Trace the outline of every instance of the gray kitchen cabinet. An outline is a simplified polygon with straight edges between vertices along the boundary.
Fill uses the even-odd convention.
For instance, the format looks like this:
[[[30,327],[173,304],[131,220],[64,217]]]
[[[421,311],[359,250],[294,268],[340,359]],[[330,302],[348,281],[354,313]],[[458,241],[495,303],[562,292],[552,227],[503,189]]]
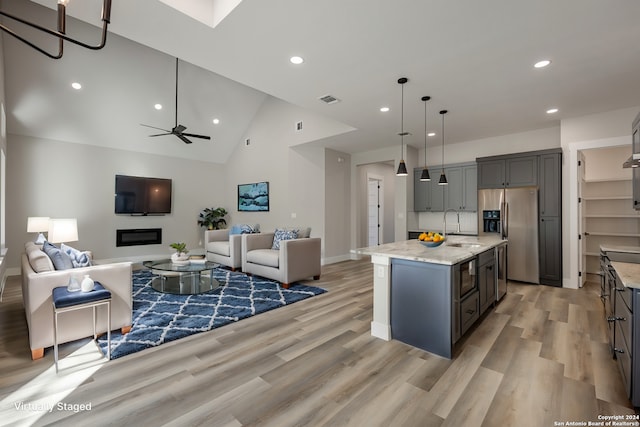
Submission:
[[[466,211],[475,212],[477,208],[477,167],[474,163],[473,165],[464,165],[453,167],[445,168],[445,173],[447,177],[448,183],[445,190],[445,203],[446,209],[454,209],[460,211]]]
[[[492,249],[482,253],[478,257],[478,271],[479,309],[479,314],[482,315],[496,300],[496,269],[495,251]]]
[[[430,203],[431,207],[430,211],[435,212],[443,212],[445,204],[444,197],[444,190],[446,186],[439,185],[438,182],[440,171],[436,175],[434,172],[434,176],[430,182],[426,182],[431,184],[431,201]]]
[[[632,183],[633,205],[634,210],[640,210],[640,168],[632,168]],[[632,124],[632,154],[640,154],[640,114],[638,114],[634,120]]]
[[[520,187],[533,186],[537,185],[537,173],[538,175],[537,164],[538,156],[517,157],[506,159],[505,164],[505,187]]]
[[[537,177],[538,173],[537,166],[537,155],[523,156],[513,155],[511,156],[500,156],[505,158],[487,160],[477,159],[478,162],[477,187],[481,189],[485,189],[509,187],[518,187],[533,186],[537,185]]]
[[[609,321],[614,323],[614,345],[613,350],[623,381],[627,395],[633,406],[640,407],[640,359],[638,355],[638,349],[640,345],[640,319],[637,314],[640,310],[640,290],[625,287],[616,271],[615,277],[614,298],[614,309],[615,315]]]
[[[431,211],[431,182],[427,181],[420,181],[422,169],[414,169],[414,211],[418,212],[425,211]]]
[[[479,189],[492,189],[505,187],[505,160],[490,160],[482,161],[478,160],[477,173],[478,171],[477,185]]]
[[[560,217],[541,217],[539,220],[539,267],[540,283],[555,286],[561,286],[562,272],[562,255],[561,253],[562,247],[561,224]]]
[[[539,156],[539,171],[538,175],[539,187],[539,215],[542,217],[557,217],[561,216],[561,153],[551,153]]]

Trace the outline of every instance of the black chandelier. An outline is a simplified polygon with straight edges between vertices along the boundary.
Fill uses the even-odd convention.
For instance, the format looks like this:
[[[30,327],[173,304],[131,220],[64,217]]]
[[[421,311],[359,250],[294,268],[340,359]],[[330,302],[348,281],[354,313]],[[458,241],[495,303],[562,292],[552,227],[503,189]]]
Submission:
[[[0,29],[52,59],[60,59],[63,55],[63,42],[68,41],[75,44],[89,49],[96,50],[102,49],[106,45],[107,31],[107,27],[110,22],[111,4],[111,0],[103,0],[101,19],[103,23],[101,41],[99,45],[90,45],[72,38],[66,35],[66,6],[69,0],[58,0],[57,9],[57,31],[49,29],[16,16],[0,10],[1,15],[58,38],[59,39],[58,52],[55,54],[50,53],[15,32],[4,24],[0,23]]]

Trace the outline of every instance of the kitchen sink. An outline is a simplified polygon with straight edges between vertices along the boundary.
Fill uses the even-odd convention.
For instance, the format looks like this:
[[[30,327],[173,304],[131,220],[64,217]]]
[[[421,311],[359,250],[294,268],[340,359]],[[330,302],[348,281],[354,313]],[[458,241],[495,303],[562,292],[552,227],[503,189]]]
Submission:
[[[482,246],[482,245],[475,243],[455,242],[453,243],[447,243],[447,246],[465,248],[471,248],[469,249],[478,248]]]

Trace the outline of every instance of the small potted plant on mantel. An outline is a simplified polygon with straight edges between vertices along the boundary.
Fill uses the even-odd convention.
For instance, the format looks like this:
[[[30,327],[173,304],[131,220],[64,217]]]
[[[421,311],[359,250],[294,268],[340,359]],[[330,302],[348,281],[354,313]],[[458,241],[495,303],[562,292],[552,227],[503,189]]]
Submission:
[[[184,264],[189,263],[188,252],[189,252],[186,248],[186,244],[182,242],[171,243],[170,246],[171,248],[175,249],[176,252],[171,255],[171,259],[172,263],[179,264]]]
[[[226,221],[223,217],[229,213],[223,208],[204,208],[199,215],[198,221],[198,225],[205,227],[210,230],[217,229],[223,229],[226,225]]]

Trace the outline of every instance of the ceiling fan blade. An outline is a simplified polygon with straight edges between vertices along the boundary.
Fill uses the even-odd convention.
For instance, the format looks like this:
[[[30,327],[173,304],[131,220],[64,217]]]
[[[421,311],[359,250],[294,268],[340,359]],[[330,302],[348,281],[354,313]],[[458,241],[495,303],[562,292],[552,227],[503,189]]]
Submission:
[[[156,134],[150,135],[149,136],[149,137],[153,137],[162,136],[170,135],[173,134],[169,132],[169,133]]]
[[[186,130],[186,127],[182,125],[176,125],[172,130],[173,133],[180,134],[185,130]]]
[[[187,144],[191,144],[193,142],[181,134],[174,134],[180,139]]]
[[[157,127],[144,124],[139,124],[142,126],[154,129],[161,130],[165,132],[169,132],[171,131],[161,128]]]
[[[211,138],[210,136],[194,134],[187,133],[183,133],[181,134],[186,136],[203,139],[210,140]]]

